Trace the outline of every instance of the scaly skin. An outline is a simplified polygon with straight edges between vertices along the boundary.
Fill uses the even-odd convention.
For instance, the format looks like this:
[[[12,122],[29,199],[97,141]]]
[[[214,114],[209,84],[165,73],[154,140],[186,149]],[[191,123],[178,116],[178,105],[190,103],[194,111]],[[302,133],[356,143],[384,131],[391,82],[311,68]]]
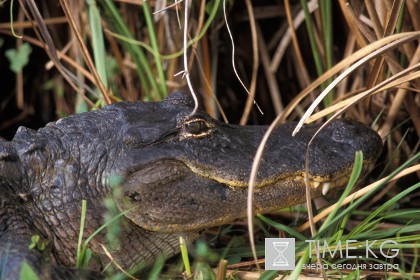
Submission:
[[[106,211],[102,201],[112,194],[110,179],[118,177],[121,196],[114,198],[120,211],[131,209],[122,219],[122,229],[118,247],[108,244],[103,231],[91,241],[90,248],[100,259],[91,264],[91,270],[96,271],[110,261],[99,244],[105,244],[116,262],[126,269],[155,260],[159,255],[170,256],[178,252],[178,240],[181,234],[189,243],[198,237],[200,230],[230,222],[246,215],[246,189],[253,158],[267,126],[238,126],[218,122],[202,111],[190,116],[193,106],[191,98],[181,93],[175,93],[162,102],[132,103],[125,102],[111,105],[99,110],[64,118],[36,131],[20,128],[12,142],[0,141],[0,261],[0,276],[16,279],[23,259],[28,261],[44,279],[59,271],[68,276],[82,271],[60,268],[56,265],[75,266],[82,200],[87,200],[84,240],[103,224],[103,217]],[[303,180],[306,146],[318,126],[306,126],[294,137],[290,136],[295,123],[279,126],[268,141],[257,178],[254,207],[257,212],[263,213],[303,202],[306,198]],[[309,165],[313,197],[321,196],[322,182],[330,182],[330,188],[341,188],[345,183],[353,164],[355,151],[363,151],[365,171],[373,165],[382,148],[381,138],[366,125],[350,120],[336,120],[316,137],[310,148]],[[48,247],[42,252],[27,247],[32,235],[39,235],[42,240],[48,240]],[[86,276],[95,277],[94,273],[90,272]]]

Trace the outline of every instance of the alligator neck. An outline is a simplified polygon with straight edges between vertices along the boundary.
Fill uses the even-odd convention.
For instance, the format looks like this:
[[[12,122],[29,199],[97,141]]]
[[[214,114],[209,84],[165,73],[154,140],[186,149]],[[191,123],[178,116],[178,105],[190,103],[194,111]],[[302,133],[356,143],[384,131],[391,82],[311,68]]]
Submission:
[[[26,195],[21,193],[23,186],[24,177],[22,174],[21,163],[14,146],[12,142],[8,142],[0,139],[0,236],[6,233],[11,228],[13,228],[13,232],[21,234],[27,231],[27,226],[24,220],[24,212],[25,212],[21,206]]]
[[[136,265],[141,264],[142,267],[149,265],[161,257],[167,258],[176,254],[180,251],[179,239],[181,235],[188,244],[199,238],[199,234],[195,232],[181,233],[176,234],[152,232],[142,229],[127,219],[123,218],[128,222],[124,225],[125,229],[119,237],[119,245],[114,245],[109,244],[109,241],[101,242],[104,236],[94,241],[91,248],[100,256],[102,264],[105,266],[112,261],[110,259],[106,254],[103,248],[99,243],[104,244],[108,244],[106,247],[115,262],[125,269],[136,269]],[[131,242],[125,242],[129,240]]]

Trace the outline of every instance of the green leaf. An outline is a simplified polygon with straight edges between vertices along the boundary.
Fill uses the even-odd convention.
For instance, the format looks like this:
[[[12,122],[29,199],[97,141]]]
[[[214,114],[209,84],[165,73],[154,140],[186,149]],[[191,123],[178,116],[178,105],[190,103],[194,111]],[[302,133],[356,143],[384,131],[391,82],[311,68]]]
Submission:
[[[192,275],[190,263],[188,255],[188,252],[185,239],[181,236],[180,235],[179,239],[181,251],[181,254],[185,268],[185,273],[188,279]]]
[[[143,11],[147,26],[150,43],[152,47],[155,51],[155,53],[159,53],[159,46],[157,38],[157,35],[155,31],[154,23],[151,16],[151,12],[147,3],[147,2],[144,1],[142,7],[143,7]],[[166,82],[166,78],[163,69],[163,65],[162,61],[159,57],[159,55],[154,55],[156,70],[157,68],[158,75],[160,82],[158,85],[160,90],[159,89],[160,98],[163,98],[162,99],[168,95],[165,80]]]
[[[35,243],[39,242],[40,238],[40,236],[38,235],[33,235],[31,238],[31,242]]]
[[[260,280],[271,280],[276,278],[277,276],[278,278],[278,271],[274,270],[271,271],[267,270],[268,271],[264,271],[260,278]]]
[[[161,272],[164,267],[165,263],[165,260],[163,256],[161,256],[157,258],[153,266],[148,275],[147,279],[151,280],[155,280],[160,279],[159,277]]]
[[[284,225],[276,222],[260,214],[257,214],[257,217],[263,221],[271,226],[272,226],[277,229],[282,230],[286,232],[292,236],[298,239],[303,241],[307,239],[306,237],[291,228]]]
[[[86,249],[83,259],[82,269],[83,267],[83,269],[87,269],[88,268],[89,262],[92,256],[92,253],[90,249]]]
[[[19,277],[20,280],[37,280],[39,279],[38,276],[31,266],[25,261],[21,263],[22,264],[20,272]]]
[[[106,64],[105,58],[106,54],[105,49],[105,45],[102,27],[101,19],[101,15],[99,9],[97,8],[96,1],[92,0],[87,0],[86,3],[88,4],[89,16],[89,21],[92,34],[92,42],[94,58],[95,62],[95,66],[99,76],[104,86],[108,89],[108,77],[106,69]]]
[[[361,151],[357,151],[355,157],[354,165],[350,176],[349,181],[345,189],[333,210],[328,216],[321,227],[320,230],[321,231],[327,228],[331,225],[333,224],[332,221],[336,216],[342,203],[347,196],[349,195],[355,184],[356,184],[360,177],[362,171],[363,163],[363,154]]]
[[[86,210],[87,204],[86,200],[82,200],[82,204],[81,217],[79,233],[77,250],[76,265],[77,268],[81,268],[83,267],[84,259],[86,259],[86,251],[87,250],[82,247],[83,234],[85,221],[86,215]]]
[[[228,258],[228,263],[230,264],[234,264],[238,263],[243,259],[239,256],[233,256]]]
[[[89,111],[87,103],[83,100],[82,100],[78,103],[80,104],[77,104],[75,109],[77,114],[80,113],[81,113]]]
[[[40,251],[44,251],[46,247],[47,243],[45,242],[38,242],[37,245],[37,249]]]
[[[17,50],[13,49],[10,49],[5,52],[6,57],[9,59],[10,63],[10,68],[13,72],[18,73],[22,70],[24,66],[26,66],[29,60],[29,55],[31,54],[32,50],[29,44],[25,43],[23,43],[21,47]]]
[[[34,235],[32,236],[31,237],[31,243],[28,248],[31,249],[35,248],[40,240],[40,236],[38,235]]]

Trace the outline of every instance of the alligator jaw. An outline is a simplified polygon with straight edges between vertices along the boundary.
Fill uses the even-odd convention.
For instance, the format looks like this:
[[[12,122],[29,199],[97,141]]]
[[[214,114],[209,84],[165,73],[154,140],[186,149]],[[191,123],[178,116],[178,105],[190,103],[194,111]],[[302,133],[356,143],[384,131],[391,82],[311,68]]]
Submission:
[[[211,227],[221,225],[246,216],[247,188],[217,181],[192,171],[185,163],[177,160],[165,160],[152,163],[136,172],[130,174],[121,185],[125,199],[119,200],[117,204],[121,211],[132,209],[126,216],[135,223],[146,230],[169,233],[198,231]],[[302,173],[271,182],[265,181],[264,184],[255,189],[254,202],[254,210],[259,213],[264,213],[305,202],[305,184]],[[316,198],[326,194],[330,190],[344,187],[348,181],[351,171],[351,167],[339,176],[326,178],[319,176],[313,176],[310,181],[312,197]],[[372,162],[365,161],[362,173],[370,169]],[[156,176],[160,173],[164,176]]]
[[[329,190],[344,187],[347,183],[350,177],[352,170],[352,166],[345,168],[339,173],[334,174],[316,175],[309,174],[309,182],[312,189],[316,189],[321,188],[323,195],[327,194]],[[234,188],[247,188],[249,185],[249,181],[233,180],[226,178],[215,176],[205,172],[201,168],[185,163],[192,172],[200,176],[214,180],[224,185]],[[284,174],[280,174],[276,177],[258,181],[255,184],[255,188],[262,188],[269,187],[276,184],[280,181],[289,182],[293,180],[298,180],[305,184],[305,180],[304,180],[306,172],[303,170],[291,175],[290,173]],[[363,172],[365,172],[372,169],[375,162],[368,160],[363,160]]]

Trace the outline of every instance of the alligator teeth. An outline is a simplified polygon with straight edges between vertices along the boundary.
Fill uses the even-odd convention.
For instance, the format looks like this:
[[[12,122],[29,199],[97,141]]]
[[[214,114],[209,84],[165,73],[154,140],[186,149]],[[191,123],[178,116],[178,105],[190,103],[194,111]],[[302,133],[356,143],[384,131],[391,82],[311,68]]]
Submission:
[[[330,188],[331,183],[329,182],[326,182],[322,183],[322,194],[325,195],[327,194]]]
[[[318,188],[319,187],[321,183],[317,181],[313,181],[314,188]]]

